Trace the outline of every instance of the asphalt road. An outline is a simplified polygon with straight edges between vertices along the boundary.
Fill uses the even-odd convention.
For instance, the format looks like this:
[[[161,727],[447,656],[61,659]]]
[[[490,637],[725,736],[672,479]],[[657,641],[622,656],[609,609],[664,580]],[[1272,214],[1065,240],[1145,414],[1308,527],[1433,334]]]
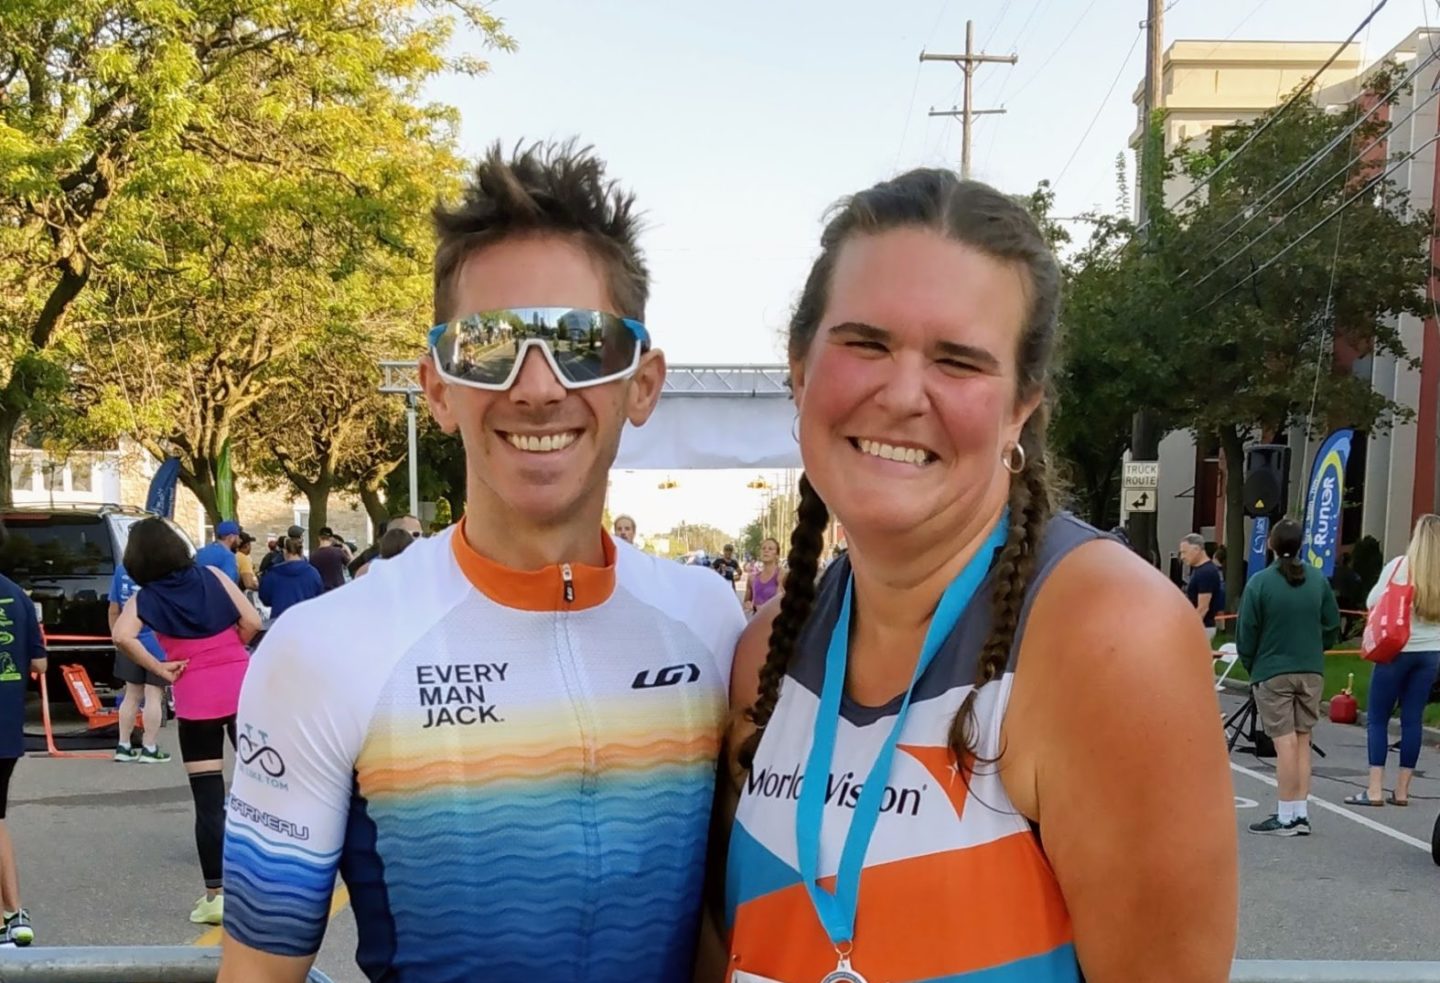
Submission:
[[[1428,852],[1432,829],[1440,809],[1440,751],[1429,737],[1420,765],[1434,768],[1435,777],[1419,772],[1408,808],[1355,809],[1339,803],[1363,784],[1366,768],[1364,731],[1322,722],[1315,739],[1329,754],[1316,762],[1311,816],[1315,834],[1307,839],[1248,835],[1243,828],[1273,810],[1273,764],[1239,751],[1232,758],[1242,874],[1242,909],[1239,957],[1256,959],[1440,959],[1440,871]],[[29,758],[18,765],[11,790],[10,825],[19,849],[23,899],[35,919],[38,945],[185,944],[215,940],[186,919],[202,888],[194,851],[190,797],[171,726],[162,731],[162,743],[176,758],[167,765],[117,764],[107,760]],[[348,907],[335,913],[317,965],[339,983],[364,983],[353,962],[357,931]],[[1227,693],[1220,705],[1232,710],[1240,701]]]

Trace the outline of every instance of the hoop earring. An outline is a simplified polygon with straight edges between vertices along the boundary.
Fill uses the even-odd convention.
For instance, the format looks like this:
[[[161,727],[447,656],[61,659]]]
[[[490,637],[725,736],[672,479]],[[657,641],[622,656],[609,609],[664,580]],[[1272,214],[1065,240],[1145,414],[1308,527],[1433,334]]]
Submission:
[[[799,421],[798,412],[793,419],[791,431],[792,437],[797,444],[799,443],[799,432],[798,434]]]
[[[1019,475],[1025,470],[1027,459],[1025,448],[1020,443],[1012,443],[1002,454],[1002,464],[1007,471],[1013,475]],[[1016,459],[1018,454],[1018,462]]]

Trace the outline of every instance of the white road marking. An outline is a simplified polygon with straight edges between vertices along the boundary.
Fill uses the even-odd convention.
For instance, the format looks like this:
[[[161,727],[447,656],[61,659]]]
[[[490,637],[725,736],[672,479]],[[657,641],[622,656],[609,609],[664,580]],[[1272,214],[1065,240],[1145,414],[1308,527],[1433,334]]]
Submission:
[[[1244,809],[1255,808],[1259,806],[1259,801],[1238,795],[1234,796],[1236,809]]]
[[[1351,809],[1333,804],[1314,795],[1310,795],[1308,801],[1321,808],[1388,836],[1398,841],[1421,850],[1428,854],[1431,852],[1431,845],[1378,822]],[[1237,764],[1232,761],[1229,766],[1235,771],[1274,787],[1278,787],[1277,781],[1269,776]]]

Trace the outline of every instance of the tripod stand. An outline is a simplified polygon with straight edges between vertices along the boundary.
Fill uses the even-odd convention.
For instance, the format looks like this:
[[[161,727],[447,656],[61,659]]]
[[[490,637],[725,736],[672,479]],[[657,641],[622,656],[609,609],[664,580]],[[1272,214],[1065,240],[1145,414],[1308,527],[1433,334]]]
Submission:
[[[1227,748],[1233,754],[1237,744],[1242,735],[1253,735],[1258,723],[1258,709],[1252,689],[1247,695],[1246,702],[1223,722],[1223,729],[1228,733]],[[1321,758],[1327,757],[1326,752],[1314,742],[1312,737],[1311,748]],[[1261,755],[1258,747],[1253,746],[1241,750],[1259,756],[1274,756],[1272,755]]]

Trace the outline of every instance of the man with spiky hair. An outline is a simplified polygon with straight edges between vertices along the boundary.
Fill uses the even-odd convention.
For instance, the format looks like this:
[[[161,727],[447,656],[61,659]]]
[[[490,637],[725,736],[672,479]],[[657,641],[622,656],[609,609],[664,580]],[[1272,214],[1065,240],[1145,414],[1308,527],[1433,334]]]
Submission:
[[[421,384],[437,424],[464,442],[467,510],[455,527],[413,545],[349,586],[297,607],[278,622],[252,661],[240,704],[240,741],[225,853],[226,934],[221,981],[301,981],[321,943],[337,871],[346,883],[359,927],[358,963],[370,979],[392,981],[620,981],[689,979],[696,941],[716,753],[726,716],[730,661],[744,620],[719,577],[660,561],[613,539],[601,528],[607,480],[625,424],[644,425],[659,399],[666,367],[643,322],[648,289],[633,198],[610,181],[594,151],[569,143],[489,150],[457,206],[436,211],[435,318],[420,365]]]

